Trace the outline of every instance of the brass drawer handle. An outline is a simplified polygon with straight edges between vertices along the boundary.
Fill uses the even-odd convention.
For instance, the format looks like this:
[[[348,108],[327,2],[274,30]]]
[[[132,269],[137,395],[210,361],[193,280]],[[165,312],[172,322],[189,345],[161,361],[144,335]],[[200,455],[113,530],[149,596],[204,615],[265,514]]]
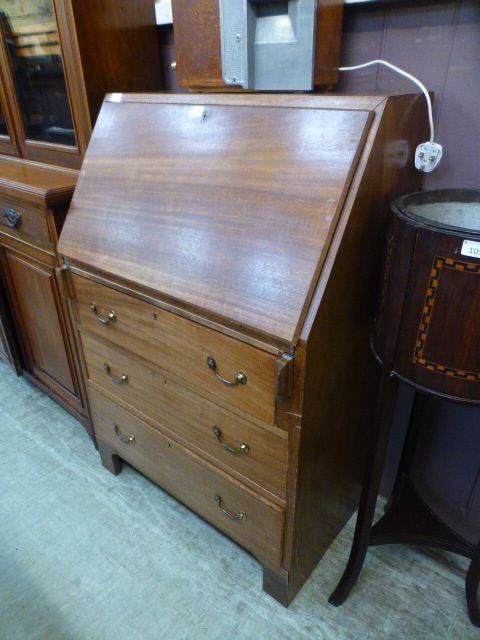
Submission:
[[[111,371],[110,366],[106,363],[104,363],[104,368],[108,376],[114,383],[119,384],[127,384],[129,380],[128,381],[128,377],[126,374],[122,374],[120,380],[117,379],[112,376],[110,372]]]
[[[136,441],[134,436],[132,435],[127,438],[123,438],[120,434],[117,424],[113,424],[113,429],[116,435],[121,442],[128,445],[133,444],[135,444]]]
[[[9,227],[14,228],[18,227],[21,221],[21,213],[15,212],[13,208],[5,208],[3,215]]]
[[[114,311],[112,309],[108,315],[108,316],[107,320],[102,319],[98,314],[96,304],[92,301],[90,304],[90,308],[91,308],[97,320],[101,323],[105,325],[109,325],[112,322],[116,322],[116,315]]]
[[[220,429],[216,426],[213,427],[213,432],[218,441],[222,446],[225,449],[230,453],[234,455],[243,454],[247,455],[249,451],[248,445],[244,441],[240,444],[237,450],[233,449],[222,442],[221,437],[222,435]]]
[[[245,373],[241,371],[237,372],[235,380],[231,382],[221,377],[216,371],[216,361],[212,356],[208,356],[207,361],[208,366],[213,372],[216,377],[223,383],[229,386],[234,386],[237,384],[246,385],[247,381],[247,377]]]
[[[217,494],[215,494],[214,498],[222,512],[227,516],[233,520],[238,521],[245,521],[247,518],[246,513],[242,511],[238,511],[236,515],[234,515],[230,513],[223,507],[221,497]]]

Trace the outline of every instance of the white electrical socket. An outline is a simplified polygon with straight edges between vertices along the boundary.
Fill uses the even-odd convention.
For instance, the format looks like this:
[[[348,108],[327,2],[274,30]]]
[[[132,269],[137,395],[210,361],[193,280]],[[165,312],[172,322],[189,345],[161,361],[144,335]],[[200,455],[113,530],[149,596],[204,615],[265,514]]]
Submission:
[[[443,151],[440,144],[433,142],[425,142],[418,146],[415,153],[415,167],[422,172],[430,172],[434,170],[439,163],[441,159]]]

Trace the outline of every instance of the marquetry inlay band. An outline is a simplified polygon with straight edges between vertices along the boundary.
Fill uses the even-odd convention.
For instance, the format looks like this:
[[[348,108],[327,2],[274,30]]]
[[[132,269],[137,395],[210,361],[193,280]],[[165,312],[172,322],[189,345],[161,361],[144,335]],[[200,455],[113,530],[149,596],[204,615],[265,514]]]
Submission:
[[[451,377],[460,378],[469,381],[480,381],[480,373],[464,371],[449,367],[444,366],[428,360],[423,357],[425,344],[435,301],[435,297],[439,282],[441,273],[443,268],[452,269],[458,271],[480,274],[480,265],[476,265],[446,258],[435,256],[431,273],[424,306],[424,311],[421,321],[414,354],[413,363],[428,369]]]
[[[380,333],[383,317],[386,295],[388,280],[390,270],[392,253],[394,244],[394,236],[390,233],[387,238],[387,251],[385,263],[380,301],[378,308],[377,315],[374,321],[374,326],[377,337]]]

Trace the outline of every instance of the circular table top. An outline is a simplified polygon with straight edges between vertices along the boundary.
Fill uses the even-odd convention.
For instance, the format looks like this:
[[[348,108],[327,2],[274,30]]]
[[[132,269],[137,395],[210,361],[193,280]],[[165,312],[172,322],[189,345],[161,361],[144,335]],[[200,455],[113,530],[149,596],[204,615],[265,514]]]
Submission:
[[[400,213],[415,222],[440,229],[467,232],[480,235],[480,189],[447,189],[441,190],[419,192],[400,197],[392,203],[392,208],[396,213]]]

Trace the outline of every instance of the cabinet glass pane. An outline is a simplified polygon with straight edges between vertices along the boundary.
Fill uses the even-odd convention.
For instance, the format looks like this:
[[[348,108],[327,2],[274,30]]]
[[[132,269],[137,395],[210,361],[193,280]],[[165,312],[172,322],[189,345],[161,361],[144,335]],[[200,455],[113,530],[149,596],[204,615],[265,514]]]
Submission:
[[[8,132],[4,115],[2,109],[1,105],[0,107],[0,135],[7,136],[8,136]]]
[[[29,140],[76,146],[76,143],[64,73],[58,34],[51,0],[9,0],[3,2],[0,14],[1,25],[5,39],[9,60],[26,137]]]

